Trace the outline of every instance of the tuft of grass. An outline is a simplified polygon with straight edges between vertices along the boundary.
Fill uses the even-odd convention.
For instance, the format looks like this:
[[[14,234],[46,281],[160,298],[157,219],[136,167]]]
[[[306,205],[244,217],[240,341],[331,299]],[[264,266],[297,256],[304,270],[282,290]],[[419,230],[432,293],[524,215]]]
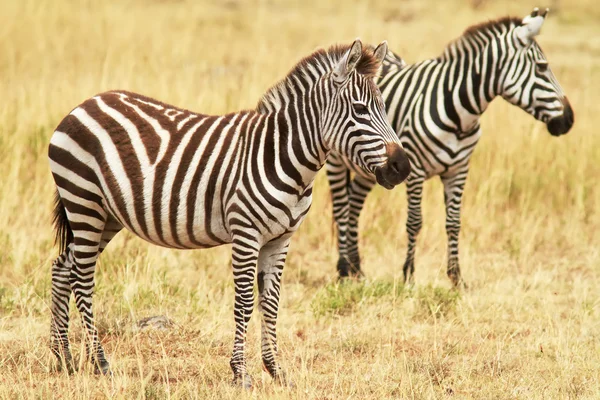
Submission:
[[[415,313],[416,316],[420,316],[431,317],[436,319],[447,316],[455,311],[458,301],[460,300],[461,294],[458,290],[439,287],[434,287],[430,284],[426,286],[418,288],[415,293],[415,297],[418,307]]]
[[[401,297],[405,293],[404,286],[393,282],[385,281],[366,281],[342,280],[342,281],[328,284],[317,292],[311,303],[311,308],[315,317],[320,317],[328,315],[345,315],[351,312],[365,303],[371,303],[383,298],[391,300]]]
[[[13,295],[8,288],[4,287],[0,287],[0,315],[6,315],[13,311],[15,306],[14,296]]]
[[[167,398],[167,393],[164,385],[154,384],[147,384],[144,389],[144,399],[149,400],[159,400]]]
[[[380,302],[390,302],[399,303],[406,299],[414,300],[415,306],[413,313],[416,318],[442,318],[454,312],[461,295],[459,291],[449,288],[435,287],[430,284],[423,287],[409,288],[391,281],[366,281],[345,280],[329,284],[317,291],[311,303],[311,310],[316,318],[327,316],[341,316],[350,314],[367,304],[376,304]]]

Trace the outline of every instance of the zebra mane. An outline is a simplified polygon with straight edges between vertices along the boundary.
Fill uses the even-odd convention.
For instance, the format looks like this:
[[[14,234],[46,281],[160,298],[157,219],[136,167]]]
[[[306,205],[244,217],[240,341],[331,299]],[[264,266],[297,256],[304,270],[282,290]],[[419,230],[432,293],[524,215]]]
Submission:
[[[516,17],[504,17],[483,22],[470,26],[464,31],[462,35],[452,41],[444,48],[444,52],[437,59],[445,59],[452,58],[451,50],[457,47],[460,47],[462,42],[475,38],[481,38],[483,36],[488,37],[502,31],[506,31],[521,25],[523,24],[523,19]]]
[[[331,71],[333,68],[352,46],[349,45],[334,45],[326,49],[319,49],[310,55],[304,58],[292,68],[285,78],[280,81],[270,88],[262,97],[259,101],[256,108],[258,112],[264,113],[281,107],[281,94],[297,86],[296,79],[305,80],[307,75],[312,81],[316,75],[322,76]],[[380,65],[374,54],[374,47],[367,45],[363,45],[361,57],[355,68],[358,73],[369,78],[374,78],[378,73]]]
[[[482,32],[483,34],[495,33],[499,31],[508,30],[522,25],[522,18],[506,16],[498,19],[486,21],[481,23],[475,24],[467,28],[462,35],[448,44],[445,49],[442,57],[447,55],[449,50],[464,40],[468,40],[474,37],[481,37]]]
[[[480,32],[485,31],[495,30],[498,28],[503,28],[510,29],[510,28],[522,25],[522,18],[507,16],[495,20],[491,20],[473,25],[467,28],[463,33],[463,37],[468,37],[476,35]]]

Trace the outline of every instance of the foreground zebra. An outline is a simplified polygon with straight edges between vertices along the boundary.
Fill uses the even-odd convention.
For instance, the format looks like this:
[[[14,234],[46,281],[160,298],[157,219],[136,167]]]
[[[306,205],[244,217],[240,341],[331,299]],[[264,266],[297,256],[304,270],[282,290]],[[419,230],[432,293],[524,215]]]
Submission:
[[[378,82],[386,103],[388,115],[409,156],[412,169],[407,181],[408,211],[407,222],[408,246],[404,269],[404,280],[413,281],[416,238],[422,226],[421,207],[423,181],[439,175],[443,181],[446,210],[446,228],[448,239],[448,256],[447,273],[454,285],[463,284],[458,259],[458,245],[461,199],[467,175],[469,159],[481,135],[480,117],[494,97],[500,96],[547,124],[548,131],[555,136],[568,133],[574,121],[574,114],[559,84],[549,68],[545,56],[534,38],[539,32],[548,11],[540,13],[536,9],[524,19],[506,18],[471,27],[458,39],[450,44],[440,57],[407,66],[401,59],[390,53],[384,61],[383,73]],[[337,223],[339,256],[337,267],[340,276],[361,274],[358,246],[358,218],[366,197],[375,183],[372,175],[352,166],[344,155],[333,152],[327,162],[327,170],[333,199],[334,217]],[[355,172],[354,178],[350,179],[350,170]]]
[[[311,207],[313,180],[332,148],[377,176],[377,180],[389,187],[402,183],[410,171],[408,159],[387,119],[384,103],[374,79],[388,50],[385,41],[374,50],[364,49],[358,39],[353,45],[320,50],[300,62],[284,80],[268,91],[258,105],[262,113],[247,111],[216,117],[192,113],[137,94],[116,91],[100,94],[79,105],[60,123],[52,137],[49,148],[50,165],[57,187],[54,218],[62,255],[52,265],[52,300],[51,347],[61,365],[72,371],[72,359],[68,340],[69,300],[72,290],[87,333],[88,356],[97,372],[108,373],[109,367],[94,325],[92,302],[96,259],[117,233],[125,227],[147,241],[166,247],[182,249],[208,248],[232,242],[232,259],[235,290],[235,336],[231,366],[236,384],[249,387],[252,381],[246,370],[245,349],[246,329],[254,306],[253,281],[258,280],[259,306],[262,316],[262,357],[265,368],[278,381],[283,382],[285,377],[277,363],[276,323],[280,290],[280,281],[291,237]]]

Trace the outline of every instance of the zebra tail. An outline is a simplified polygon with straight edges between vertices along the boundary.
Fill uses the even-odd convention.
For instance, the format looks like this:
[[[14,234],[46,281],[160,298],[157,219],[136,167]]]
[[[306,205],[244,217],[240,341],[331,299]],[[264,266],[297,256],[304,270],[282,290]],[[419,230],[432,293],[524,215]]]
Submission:
[[[61,255],[64,252],[69,244],[73,242],[74,236],[67,217],[65,208],[61,200],[58,190],[56,190],[54,199],[53,222],[54,228],[56,232],[55,240],[55,244],[59,243],[59,249]]]

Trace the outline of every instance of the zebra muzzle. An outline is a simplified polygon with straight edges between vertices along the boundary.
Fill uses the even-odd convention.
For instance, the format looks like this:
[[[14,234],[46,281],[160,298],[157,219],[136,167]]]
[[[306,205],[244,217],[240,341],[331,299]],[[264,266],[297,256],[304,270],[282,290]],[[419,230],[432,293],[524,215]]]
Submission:
[[[405,180],[408,176],[410,172],[410,163],[407,155],[403,149],[397,144],[387,144],[387,152],[388,158],[386,163],[375,171],[376,180],[379,184],[387,189],[391,189]]]
[[[570,130],[574,123],[574,113],[567,99],[565,97],[564,102],[564,110],[562,115],[551,119],[548,121],[547,126],[548,131],[554,136],[559,136],[565,134]]]

